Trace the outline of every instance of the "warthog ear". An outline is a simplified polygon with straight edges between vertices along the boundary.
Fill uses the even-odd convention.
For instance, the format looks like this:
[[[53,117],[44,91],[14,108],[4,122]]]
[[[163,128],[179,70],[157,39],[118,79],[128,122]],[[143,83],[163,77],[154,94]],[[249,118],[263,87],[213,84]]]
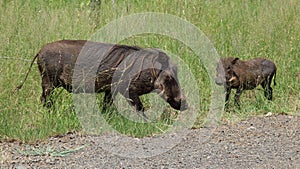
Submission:
[[[238,58],[234,58],[231,63],[234,64],[240,59]]]

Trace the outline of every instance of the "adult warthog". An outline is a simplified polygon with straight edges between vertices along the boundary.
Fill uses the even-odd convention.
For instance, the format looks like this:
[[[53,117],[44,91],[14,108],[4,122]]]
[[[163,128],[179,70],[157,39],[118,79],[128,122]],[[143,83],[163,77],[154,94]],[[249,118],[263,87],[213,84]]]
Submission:
[[[41,102],[46,106],[51,106],[53,102],[50,96],[55,88],[62,87],[69,92],[78,93],[83,93],[104,92],[104,99],[103,110],[112,104],[114,96],[120,92],[137,111],[144,112],[144,107],[139,96],[155,91],[176,110],[183,110],[187,109],[186,99],[182,93],[177,76],[177,67],[163,51],[156,49],[143,49],[139,47],[94,42],[83,40],[62,40],[51,43],[45,45],[33,59],[26,75],[22,83],[16,89],[20,89],[23,85],[36,58],[42,81],[42,91]]]
[[[226,58],[221,58],[217,66],[217,76],[215,80],[216,84],[224,86],[226,94],[225,99],[227,106],[231,90],[232,89],[236,89],[235,101],[239,107],[239,102],[240,96],[243,90],[251,90],[255,88],[259,85],[263,86],[265,96],[268,100],[272,100],[272,91],[271,84],[273,76],[274,78],[274,85],[276,85],[275,79],[276,75],[276,67],[275,63],[269,60],[262,58],[255,58],[250,60],[244,61],[237,58],[230,57]]]

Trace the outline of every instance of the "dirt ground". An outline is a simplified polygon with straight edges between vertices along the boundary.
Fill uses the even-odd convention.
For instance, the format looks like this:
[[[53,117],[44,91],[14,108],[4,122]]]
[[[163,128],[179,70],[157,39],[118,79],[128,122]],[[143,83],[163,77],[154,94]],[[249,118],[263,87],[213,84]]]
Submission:
[[[176,138],[173,133],[170,143],[165,142],[166,138],[162,138],[161,144],[146,145],[149,140],[127,138],[117,139],[111,135],[97,136],[88,136],[77,133],[70,133],[63,136],[53,137],[46,141],[35,145],[27,145],[14,142],[0,142],[0,149],[2,153],[0,156],[0,168],[16,168],[20,169],[31,168],[300,168],[300,117],[285,115],[266,116],[254,117],[246,121],[242,121],[235,124],[224,123],[220,125],[215,129],[211,129],[205,128],[189,130],[187,134],[183,135],[177,134],[181,137],[177,143],[172,137]],[[121,146],[117,145],[125,141],[126,145]],[[172,145],[175,141],[177,145]],[[170,145],[166,149],[166,145]]]

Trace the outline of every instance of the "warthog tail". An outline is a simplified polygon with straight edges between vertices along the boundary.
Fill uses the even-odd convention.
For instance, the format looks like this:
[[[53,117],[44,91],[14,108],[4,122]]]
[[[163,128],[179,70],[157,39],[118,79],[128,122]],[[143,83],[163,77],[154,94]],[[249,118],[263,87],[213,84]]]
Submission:
[[[28,76],[33,64],[37,57],[38,57],[39,53],[32,59],[29,69],[28,67],[28,69],[24,79],[23,80],[20,85],[17,86],[15,90],[18,91],[20,89],[21,89],[25,82]]]

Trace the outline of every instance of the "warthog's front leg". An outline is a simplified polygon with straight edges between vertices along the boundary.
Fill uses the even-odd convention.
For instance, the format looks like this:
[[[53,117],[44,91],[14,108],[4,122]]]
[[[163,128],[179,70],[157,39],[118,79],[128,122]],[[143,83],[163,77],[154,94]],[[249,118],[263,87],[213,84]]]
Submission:
[[[134,94],[130,94],[129,98],[128,100],[131,105],[135,107],[136,111],[138,111],[142,117],[143,118],[146,120],[148,120],[148,118],[144,113],[144,107],[138,95]]]
[[[231,88],[225,88],[225,107],[228,107],[228,104],[231,91]]]
[[[231,88],[229,87],[225,87],[225,109],[228,109],[229,103],[229,99],[231,91]]]
[[[239,109],[240,107],[240,97],[242,93],[242,91],[243,91],[241,87],[237,88],[235,96],[235,103],[238,107]]]

